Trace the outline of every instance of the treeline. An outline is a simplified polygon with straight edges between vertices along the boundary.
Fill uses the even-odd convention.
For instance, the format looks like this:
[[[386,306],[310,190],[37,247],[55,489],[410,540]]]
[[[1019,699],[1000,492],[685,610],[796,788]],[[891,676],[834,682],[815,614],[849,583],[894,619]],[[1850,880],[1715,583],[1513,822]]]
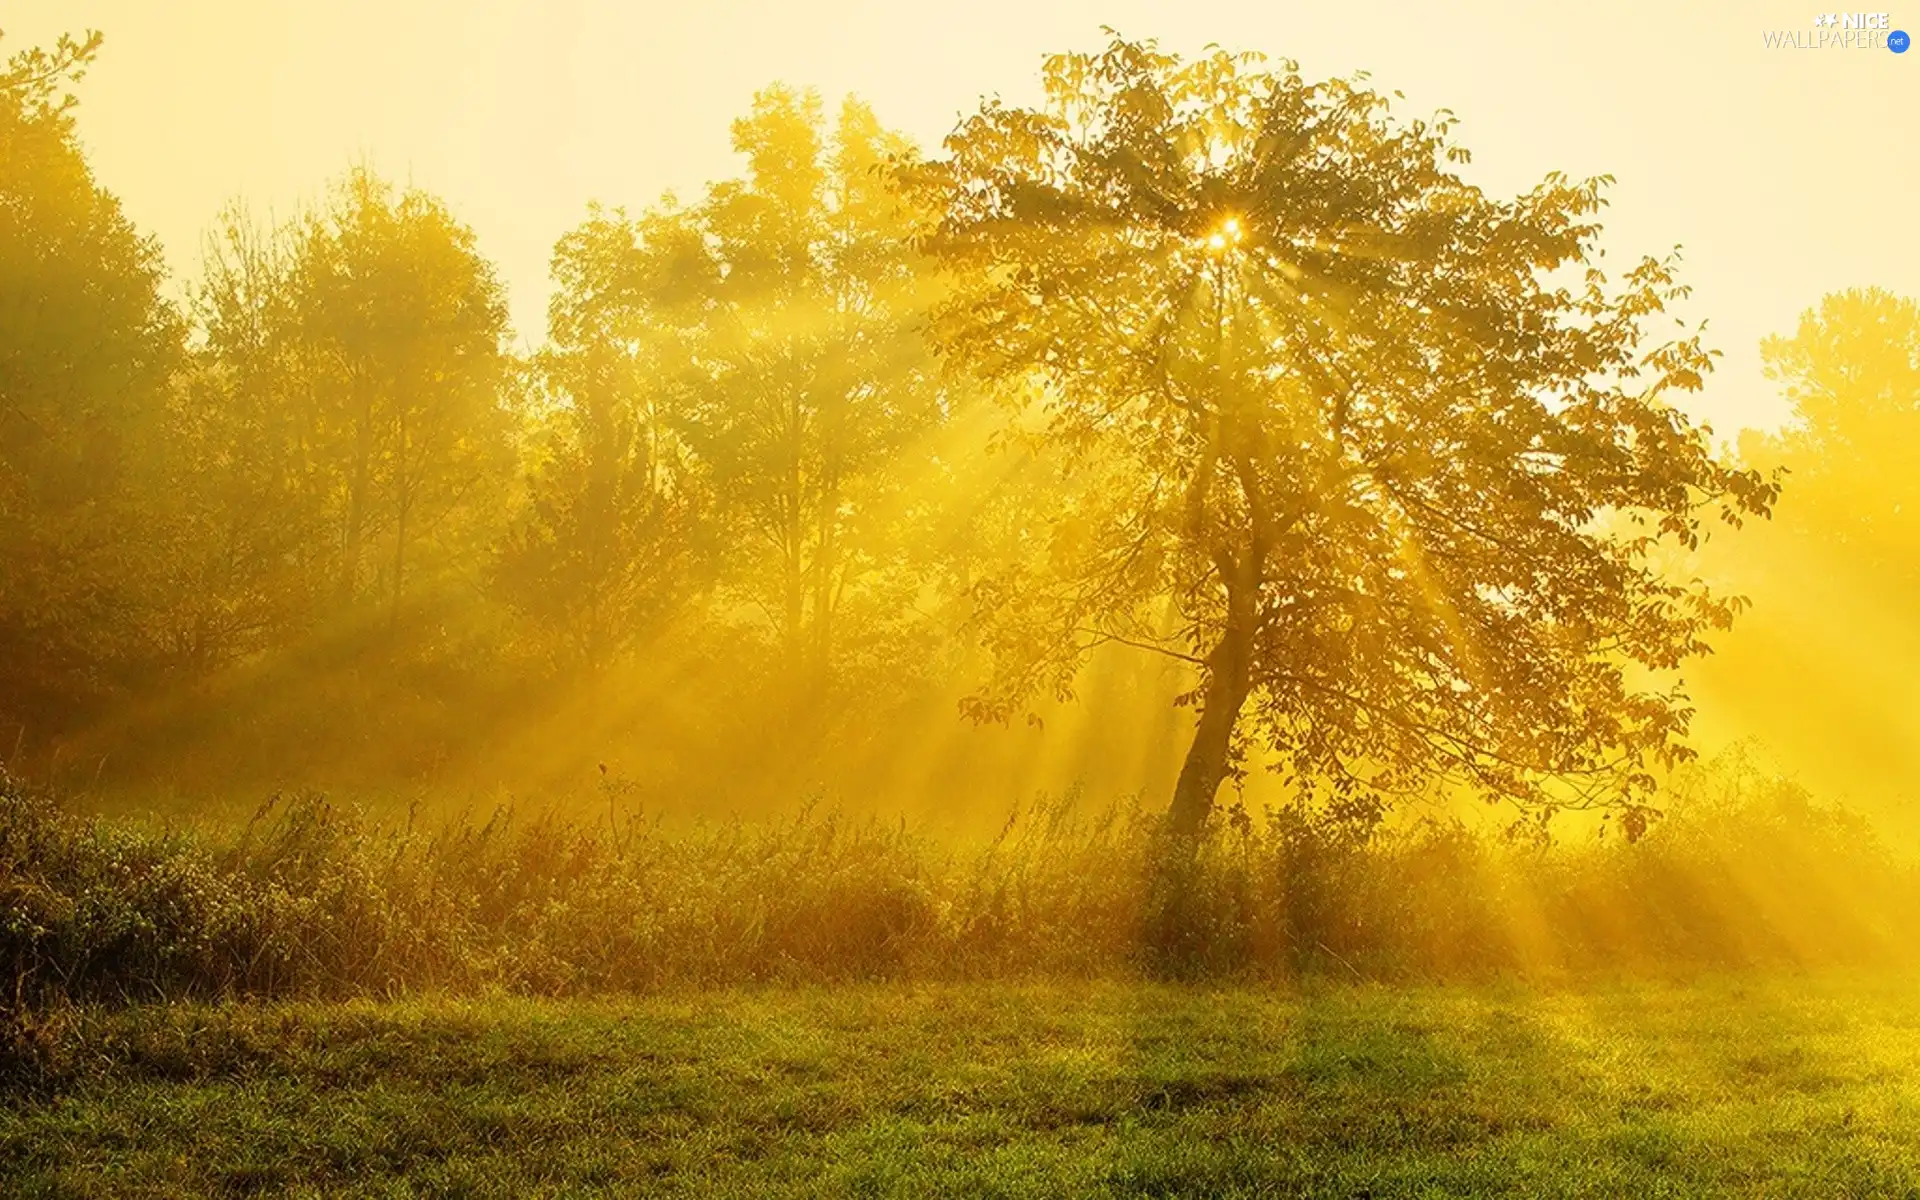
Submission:
[[[929,164],[863,106],[771,87],[731,129],[740,175],[637,213],[597,207],[557,241],[545,338],[520,353],[497,272],[446,201],[356,168],[288,221],[229,208],[176,304],[155,241],[135,228],[85,163],[68,89],[100,48],[95,38],[13,56],[0,80],[0,759],[33,777],[228,782],[403,780],[483,759],[579,781],[602,761],[678,798],[782,795],[877,778],[877,764],[919,753],[918,786],[963,788],[969,770],[1018,789],[1034,778],[981,765],[981,746],[911,746],[962,714],[1012,722],[1079,693],[1103,705],[1067,772],[1174,792],[1192,821],[1264,754],[1306,788],[1397,795],[1460,787],[1544,811],[1607,802],[1644,830],[1656,773],[1683,761],[1692,702],[1671,673],[1723,642],[1739,721],[1792,741],[1795,706],[1857,701],[1830,741],[1881,781],[1913,775],[1911,611],[1920,554],[1920,307],[1879,290],[1835,295],[1765,351],[1798,422],[1727,457],[1675,405],[1713,365],[1698,336],[1662,341],[1675,265],[1649,259],[1610,282],[1597,265],[1602,181],[1547,180],[1517,200],[1494,202],[1454,175],[1450,122],[1395,124],[1384,96],[1223,54],[1188,63],[1129,42],[1049,61],[1045,111],[984,106]],[[1585,266],[1584,291],[1556,287],[1548,269]],[[1721,636],[1751,599],[1755,632]]]
[[[15,58],[0,90],[0,307],[0,511],[5,513],[0,618],[0,752],[44,765],[62,743],[98,729],[82,753],[107,760],[206,736],[265,772],[379,751],[380,770],[418,771],[497,735],[497,726],[646,658],[654,712],[625,684],[633,723],[685,720],[763,739],[771,727],[856,722],[912,693],[951,636],[950,542],[953,421],[963,404],[923,335],[940,274],[914,246],[924,220],[891,171],[912,149],[854,101],[829,118],[816,97],[771,88],[732,129],[746,170],[689,205],[668,201],[638,216],[598,208],[556,243],[548,334],[539,351],[516,355],[503,287],[469,230],[440,198],[355,168],[309,211],[273,224],[235,205],[216,224],[183,308],[168,302],[159,246],[133,227],[84,162],[64,84],[91,60],[98,40]],[[709,753],[727,732],[679,728]]]

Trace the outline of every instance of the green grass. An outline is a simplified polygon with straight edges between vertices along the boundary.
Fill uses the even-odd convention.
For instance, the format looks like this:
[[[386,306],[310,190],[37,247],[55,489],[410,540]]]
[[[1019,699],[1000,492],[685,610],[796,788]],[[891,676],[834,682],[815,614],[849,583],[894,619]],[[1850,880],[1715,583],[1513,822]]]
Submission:
[[[216,1194],[435,1195],[1527,1196],[1920,1196],[1920,1009],[1912,978],[1778,976],[1572,986],[1189,988],[1120,983],[852,987],[686,994],[619,1001],[441,1000],[157,1007],[91,1015],[68,1035],[84,1048],[54,1091],[12,1099],[0,1115],[0,1194],[19,1197]]]

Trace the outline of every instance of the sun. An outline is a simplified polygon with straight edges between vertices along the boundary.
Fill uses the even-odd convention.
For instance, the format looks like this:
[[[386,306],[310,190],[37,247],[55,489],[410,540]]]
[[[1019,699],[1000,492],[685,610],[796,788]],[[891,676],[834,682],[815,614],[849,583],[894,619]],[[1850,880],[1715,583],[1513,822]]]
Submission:
[[[1206,248],[1213,253],[1221,253],[1232,247],[1238,246],[1244,239],[1245,234],[1243,226],[1238,216],[1227,216],[1205,240]]]

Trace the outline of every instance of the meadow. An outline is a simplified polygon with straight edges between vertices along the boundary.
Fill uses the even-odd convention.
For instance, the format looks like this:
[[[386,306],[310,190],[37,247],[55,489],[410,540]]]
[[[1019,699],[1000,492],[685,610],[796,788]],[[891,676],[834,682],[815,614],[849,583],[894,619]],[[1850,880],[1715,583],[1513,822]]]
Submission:
[[[1282,810],[1225,822],[1198,852],[1170,923],[1154,880],[1154,815],[1062,797],[1016,812],[998,838],[945,842],[892,823],[811,810],[783,820],[672,827],[624,809],[613,785],[604,814],[500,811],[484,822],[383,818],[309,793],[273,799],[251,822],[187,824],[96,814],[15,782],[0,790],[0,954],[7,973],[0,1192],[17,1196],[380,1195],[1907,1196],[1920,1176],[1920,1023],[1909,931],[1920,912],[1920,876],[1860,821],[1735,757],[1675,780],[1668,815],[1647,837],[1526,842],[1434,816],[1411,822]]]
[[[1910,975],[1801,974],[1386,987],[1338,980],[1204,986],[1112,981],[811,986],[576,1000],[426,997],[395,1002],[192,1004],[88,1015],[79,1032],[90,1051],[55,1092],[11,1102],[0,1115],[0,1189],[13,1196],[550,1196],[600,1194],[712,1196],[1912,1196],[1920,1173],[1920,1027]]]

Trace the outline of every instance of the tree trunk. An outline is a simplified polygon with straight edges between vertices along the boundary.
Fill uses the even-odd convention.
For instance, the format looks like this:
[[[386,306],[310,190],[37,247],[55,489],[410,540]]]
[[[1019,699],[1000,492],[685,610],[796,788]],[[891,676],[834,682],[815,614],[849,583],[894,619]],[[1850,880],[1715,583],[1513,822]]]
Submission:
[[[840,495],[836,476],[830,464],[826,472],[829,483],[824,489],[817,518],[818,542],[813,570],[813,627],[810,642],[810,676],[815,686],[823,686],[830,676],[832,659],[833,582],[835,578]]]
[[[350,480],[342,578],[339,583],[343,600],[352,600],[357,594],[365,531],[369,515],[369,494],[371,486],[372,420],[370,401],[361,398],[356,419],[354,455]]]
[[[401,612],[407,549],[410,502],[403,497],[398,507],[397,514],[393,588],[390,605],[388,634],[390,639],[397,639]]]
[[[803,571],[802,548],[797,523],[790,527],[789,545],[783,566],[784,572],[785,609],[784,652],[790,676],[795,679],[800,678],[806,659],[805,632],[805,581]]]
[[[1197,837],[1212,809],[1215,795],[1225,777],[1232,735],[1249,692],[1251,639],[1250,625],[1232,618],[1209,659],[1209,672],[1195,733],[1176,783],[1168,815],[1171,832],[1182,837]]]
[[[357,590],[357,581],[362,553],[362,543],[365,520],[365,495],[364,472],[357,465],[350,485],[341,574],[338,585],[342,600],[352,600]]]

